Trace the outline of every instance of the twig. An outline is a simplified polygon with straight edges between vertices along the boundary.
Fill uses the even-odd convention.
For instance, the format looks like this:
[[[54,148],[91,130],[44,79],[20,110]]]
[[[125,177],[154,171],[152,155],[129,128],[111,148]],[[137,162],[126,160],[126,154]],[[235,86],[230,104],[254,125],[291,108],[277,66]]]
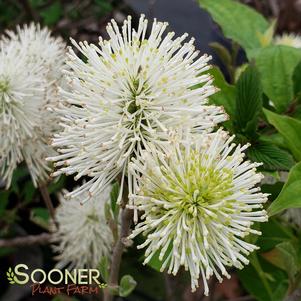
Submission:
[[[55,218],[55,210],[50,197],[47,187],[45,184],[40,184],[39,187],[42,197],[47,208],[54,223],[57,227],[57,224]]]
[[[40,244],[38,245],[43,245],[48,244],[51,238],[51,234],[47,233],[41,233],[43,234],[35,235],[31,235],[13,238],[11,239],[0,239],[0,248],[7,247],[13,247],[26,246]]]
[[[109,279],[108,288],[104,290],[104,301],[113,301],[113,295],[109,292],[110,288],[113,289],[117,287],[118,285],[120,265],[123,252],[126,246],[126,240],[130,233],[129,233],[133,218],[133,210],[129,209],[125,207],[126,201],[122,210],[121,217],[121,225],[119,238],[116,243],[114,247],[111,264],[110,271],[110,275]]]
[[[256,300],[251,296],[241,296],[243,297],[238,297],[233,299],[229,299],[229,301],[251,301]]]
[[[269,5],[272,12],[273,16],[278,17],[279,13],[279,5],[277,1],[275,0],[268,0]]]
[[[39,18],[38,15],[34,9],[33,9],[28,0],[20,0],[20,2],[23,6],[24,9],[29,16],[30,17],[36,22],[37,22]]]
[[[297,289],[291,294],[285,298],[285,301],[299,301],[301,298],[301,288]]]

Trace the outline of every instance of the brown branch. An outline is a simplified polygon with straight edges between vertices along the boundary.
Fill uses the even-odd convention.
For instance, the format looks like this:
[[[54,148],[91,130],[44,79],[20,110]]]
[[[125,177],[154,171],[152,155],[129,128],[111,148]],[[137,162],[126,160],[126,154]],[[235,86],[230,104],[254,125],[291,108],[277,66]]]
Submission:
[[[111,264],[110,271],[110,275],[109,279],[108,288],[104,290],[104,301],[112,301],[114,296],[110,293],[110,289],[117,288],[118,285],[120,266],[123,252],[126,246],[127,238],[130,233],[130,228],[132,223],[133,217],[133,210],[129,209],[125,207],[127,202],[124,202],[122,211],[121,216],[121,223],[120,234],[118,239],[114,247],[113,251]]]
[[[279,7],[278,1],[276,0],[268,0],[269,5],[271,10],[274,17],[278,17],[280,8]]]
[[[233,299],[229,299],[229,301],[251,301],[256,300],[251,296],[241,296],[243,297],[238,297]]]
[[[0,248],[7,247],[15,247],[24,246],[35,245],[39,244],[40,245],[44,245],[49,243],[51,238],[51,234],[47,233],[41,233],[43,234],[35,235],[31,235],[19,237],[8,239],[0,239]]]
[[[57,224],[55,218],[55,210],[50,197],[47,187],[45,184],[41,184],[40,183],[39,188],[40,191],[45,204],[54,223],[57,227]]]
[[[36,22],[39,20],[39,17],[37,13],[32,7],[28,0],[20,0],[20,2],[22,5],[24,9],[24,10],[28,15],[28,16]]]

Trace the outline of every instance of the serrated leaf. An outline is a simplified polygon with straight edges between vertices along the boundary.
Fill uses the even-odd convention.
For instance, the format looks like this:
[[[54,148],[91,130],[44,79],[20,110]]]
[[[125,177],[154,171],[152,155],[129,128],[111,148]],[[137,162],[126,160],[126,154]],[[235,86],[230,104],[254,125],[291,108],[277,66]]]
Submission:
[[[264,113],[267,118],[269,123],[273,125],[279,132],[283,137],[286,142],[288,147],[291,151],[295,158],[299,161],[301,160],[301,121],[297,120],[297,119],[286,116],[280,115],[272,112],[268,110],[264,109]]]
[[[296,67],[299,63],[301,59],[301,50],[291,47],[280,45],[271,46],[256,50],[251,56],[255,59],[256,65],[260,73],[264,92],[274,104],[277,111],[282,112],[286,111],[294,96],[293,79],[293,74]]]
[[[130,295],[131,293],[135,288],[137,284],[137,283],[133,278],[133,277],[129,275],[126,275],[121,278],[121,279],[119,287],[119,295],[122,297],[126,297]]]
[[[281,212],[282,211],[289,208],[301,208],[301,162],[293,167],[290,172],[287,181],[283,187],[279,195],[272,203],[268,208],[268,212],[269,216],[271,216]]]
[[[106,256],[102,256],[102,257],[99,264],[98,268],[100,272],[102,279],[106,282],[108,282],[109,276],[109,262],[107,257]]]
[[[112,212],[114,213],[114,216],[118,215],[118,207],[117,202],[119,194],[119,190],[120,190],[118,181],[117,183],[116,181],[112,186],[112,189],[110,193],[111,205]]]
[[[267,170],[289,170],[295,163],[292,156],[286,151],[281,149],[278,147],[270,143],[261,141],[253,145],[248,149],[247,154],[250,159],[255,162],[263,162],[263,168]]]
[[[258,34],[260,33],[264,34],[269,28],[269,23],[265,20],[263,16],[258,13],[253,9],[236,1],[228,0],[198,0],[200,6],[207,10],[210,14],[215,22],[219,24],[221,27],[225,36],[232,39],[239,44],[246,50],[251,49],[257,48],[261,46]]]
[[[236,90],[237,90],[236,99],[235,122],[235,126],[238,132],[245,135],[249,137],[254,137],[257,128],[258,116],[262,109],[262,89],[260,81],[259,74],[255,66],[250,65],[242,74],[239,79],[237,83]]]
[[[234,116],[235,106],[236,91],[234,86],[227,83],[222,73],[218,67],[213,67],[207,72],[209,73],[213,76],[214,82],[213,80],[213,85],[218,88],[219,88],[219,91],[211,96],[209,100],[210,103],[216,105],[223,106],[228,115],[232,117]]]

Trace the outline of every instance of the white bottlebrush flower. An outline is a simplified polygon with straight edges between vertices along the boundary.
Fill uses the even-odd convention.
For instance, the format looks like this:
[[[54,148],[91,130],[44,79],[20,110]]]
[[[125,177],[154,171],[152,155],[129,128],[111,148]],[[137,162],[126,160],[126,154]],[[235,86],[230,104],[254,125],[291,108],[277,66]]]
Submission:
[[[54,175],[65,174],[76,174],[75,179],[85,176],[91,177],[83,186],[68,195],[75,196],[83,191],[89,191],[87,199],[111,182],[117,175],[122,174],[121,194],[128,163],[131,157],[139,157],[143,149],[148,149],[150,144],[160,146],[166,138],[167,131],[172,128],[190,126],[195,131],[210,130],[218,123],[226,119],[223,109],[219,107],[206,105],[208,97],[217,90],[212,84],[212,78],[204,72],[210,68],[207,64],[209,56],[199,56],[199,52],[195,50],[193,38],[186,43],[187,34],[174,39],[174,32],[165,33],[168,24],[154,21],[148,36],[148,22],[142,14],[137,31],[131,27],[131,17],[126,18],[120,30],[114,20],[106,26],[110,40],[99,39],[99,47],[93,44],[72,42],[85,58],[84,61],[70,49],[68,65],[72,71],[67,73],[71,83],[70,92],[64,92],[66,105],[59,110],[64,117],[62,123],[64,130],[54,138],[53,144],[61,155],[51,158],[59,169]],[[200,85],[192,89],[196,84]]]
[[[213,275],[222,282],[221,274],[230,277],[226,270],[226,266],[233,266],[239,268],[248,263],[247,255],[258,247],[243,240],[249,233],[258,234],[262,233],[251,228],[254,222],[266,222],[268,218],[262,204],[267,201],[267,195],[262,193],[255,185],[261,181],[262,175],[256,172],[256,167],[261,164],[243,161],[245,146],[236,145],[232,143],[233,137],[228,137],[227,133],[220,130],[216,133],[191,137],[183,136],[181,144],[175,138],[163,153],[157,150],[145,152],[141,160],[135,159],[129,166],[137,175],[136,189],[137,193],[130,196],[135,206],[129,204],[129,208],[136,208],[142,212],[141,220],[136,226],[129,238],[133,238],[141,233],[146,236],[146,241],[137,248],[145,248],[146,264],[158,251],[162,266],[161,271],[168,267],[168,273],[176,274],[181,266],[190,271],[192,291],[197,288],[200,275],[204,283],[204,294],[208,294],[207,280]]]
[[[277,45],[284,45],[297,48],[301,48],[301,40],[300,35],[294,34],[293,33],[287,34],[287,33],[285,34],[276,36],[274,40],[274,43]]]
[[[2,55],[8,57],[8,60],[2,59],[3,68],[9,69],[10,73],[17,73],[16,77],[24,76],[25,80],[17,84],[17,80],[13,79],[13,75],[2,74],[3,78],[8,78],[15,84],[9,85],[18,91],[18,97],[15,95],[13,90],[6,93],[6,100],[2,96],[2,103],[6,105],[6,110],[0,110],[2,117],[1,129],[4,139],[1,139],[1,156],[0,167],[1,169],[0,176],[4,178],[8,188],[11,181],[12,173],[18,163],[25,160],[35,185],[40,181],[45,181],[48,177],[49,168],[45,158],[51,155],[55,155],[53,148],[48,145],[49,139],[58,128],[58,121],[57,114],[48,110],[54,107],[58,101],[58,86],[63,84],[62,69],[64,65],[65,55],[65,45],[61,39],[52,37],[50,31],[46,28],[41,29],[39,25],[31,24],[32,25],[17,28],[16,32],[11,31],[7,31],[5,35],[1,37],[1,49]],[[22,66],[22,70],[13,62],[16,56]],[[34,77],[36,81],[32,84],[27,83]],[[18,103],[17,110],[14,103]],[[6,119],[8,114],[10,114],[10,118]],[[29,94],[28,89],[33,89]]]
[[[26,54],[17,50],[11,43],[4,48],[0,48],[0,175],[9,187],[13,172],[17,164],[23,159],[22,148],[25,142],[34,135],[34,129],[39,118],[39,105],[40,99],[43,95],[44,78],[40,76],[43,72],[42,68],[39,65],[31,66],[31,70],[26,63]]]
[[[109,256],[113,242],[113,235],[106,221],[104,213],[104,207],[106,202],[110,197],[110,191],[111,187],[109,186],[100,194],[95,195],[89,202],[81,205],[83,195],[72,199],[65,199],[63,195],[68,191],[64,191],[60,196],[60,204],[56,209],[55,217],[58,224],[58,229],[54,230],[52,239],[54,251],[58,253],[56,258],[58,262],[57,266],[61,268],[68,265],[71,268],[96,268],[102,256]]]

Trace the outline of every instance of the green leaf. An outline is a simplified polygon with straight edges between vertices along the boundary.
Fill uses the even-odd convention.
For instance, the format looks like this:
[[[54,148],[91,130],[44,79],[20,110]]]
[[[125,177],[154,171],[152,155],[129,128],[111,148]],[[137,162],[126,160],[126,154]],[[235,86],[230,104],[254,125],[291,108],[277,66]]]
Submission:
[[[242,74],[239,79],[237,83],[236,107],[235,114],[235,125],[238,132],[244,134],[248,137],[254,137],[257,128],[258,116],[262,109],[262,89],[260,81],[259,74],[255,66],[250,65]]]
[[[47,230],[49,229],[49,220],[50,216],[48,210],[45,208],[34,208],[31,210],[30,219],[31,221],[43,228]]]
[[[46,4],[47,2],[47,0],[31,0],[29,1],[30,3],[34,8],[38,8],[38,7]]]
[[[301,62],[295,67],[293,75],[294,93],[294,95],[298,97],[299,99],[301,96]]]
[[[270,218],[268,222],[266,223],[262,223],[261,226],[260,230],[262,234],[258,239],[256,243],[260,248],[261,251],[264,252],[270,250],[280,243],[285,242],[283,241],[288,241],[294,238],[294,236],[291,230],[274,218]]]
[[[94,1],[96,5],[95,14],[100,17],[105,15],[112,11],[113,9],[113,7],[110,1],[108,0],[94,0]]]
[[[23,196],[23,201],[24,199],[25,203],[30,203],[33,199],[35,192],[36,194],[36,189],[33,184],[32,181],[27,181],[25,185],[22,192]]]
[[[275,32],[276,27],[277,23],[275,18],[270,24],[269,28],[268,28],[264,34],[259,33],[258,35],[259,37],[260,42],[263,47],[269,46],[273,41],[273,39]]]
[[[258,301],[283,301],[287,291],[288,287],[288,282],[286,274],[280,269],[276,268],[271,264],[265,262],[259,258],[255,258],[256,254],[253,254],[252,258],[251,263],[242,270],[237,272],[240,280],[247,291]]]
[[[108,282],[109,276],[109,265],[108,258],[106,256],[102,256],[102,257],[99,264],[98,268],[100,272],[102,279],[106,282]]]
[[[264,19],[264,17],[251,8],[236,1],[228,0],[199,0],[200,6],[207,10],[211,15],[214,21],[220,25],[222,29],[225,36],[232,39],[239,44],[246,50],[251,49],[257,48],[261,46],[259,38],[259,33],[263,34],[267,31],[269,27],[269,23]]]
[[[272,203],[268,209],[268,212],[270,216],[274,215],[281,212],[285,209],[292,208],[301,208],[301,162],[293,167],[290,172],[288,176],[288,180],[283,187],[279,195]]]
[[[295,277],[297,273],[300,269],[301,267],[299,258],[298,254],[299,250],[298,250],[297,246],[290,241],[286,241],[288,242],[283,242],[277,245],[276,246],[275,248],[270,251],[263,254],[262,255],[264,258],[276,266],[287,272],[289,277],[291,281],[291,283],[295,282]]]
[[[286,151],[281,149],[275,145],[264,141],[260,141],[253,145],[248,149],[247,154],[250,159],[255,162],[262,162],[264,170],[289,170],[295,163],[292,156]]]
[[[283,137],[286,142],[288,147],[291,151],[295,158],[299,161],[301,160],[301,121],[298,120],[287,116],[283,116],[272,112],[268,110],[264,109],[264,113],[267,118],[269,123],[273,125],[279,132]]]
[[[59,191],[65,187],[66,187],[66,183],[67,179],[65,175],[61,175],[60,177],[53,180],[48,186],[48,190],[49,194],[55,193]]]
[[[135,288],[137,284],[137,283],[133,278],[133,277],[129,275],[126,275],[121,278],[119,289],[119,295],[122,297],[126,297],[130,295]]]
[[[45,24],[46,25],[50,26],[56,24],[59,20],[62,14],[62,7],[59,1],[57,1],[55,2],[41,12],[41,15]]]
[[[293,79],[293,74],[296,67],[299,63],[301,59],[301,51],[298,49],[281,45],[274,46],[271,46],[254,51],[251,56],[255,59],[260,74],[264,92],[270,99],[278,112],[283,112],[287,110],[289,104],[292,102],[294,94]]]
[[[222,73],[218,67],[214,67],[209,70],[209,73],[213,76],[214,80],[214,82],[213,83],[215,87],[219,88],[219,91],[211,96],[209,102],[216,105],[223,106],[225,110],[230,116],[234,116],[235,106],[236,91],[234,86],[227,83]]]
[[[286,141],[285,141],[283,136],[279,133],[278,132],[276,133],[267,135],[261,134],[260,136],[260,140],[268,143],[273,144],[283,149],[288,149]]]
[[[112,185],[112,189],[110,193],[111,205],[112,212],[113,212],[115,217],[118,216],[118,208],[117,202],[119,194],[119,184],[120,183],[116,182]]]
[[[214,50],[217,54],[225,66],[229,68],[230,65],[231,67],[232,62],[232,58],[230,53],[226,47],[221,44],[217,42],[213,42],[209,44],[210,47],[214,49]]]
[[[160,256],[161,249],[157,250],[150,260],[147,264],[147,265],[151,267],[155,270],[159,272],[160,272],[161,267],[164,261],[165,261],[172,250],[172,248],[173,246],[171,242],[168,247],[162,260],[159,259],[159,254]]]

